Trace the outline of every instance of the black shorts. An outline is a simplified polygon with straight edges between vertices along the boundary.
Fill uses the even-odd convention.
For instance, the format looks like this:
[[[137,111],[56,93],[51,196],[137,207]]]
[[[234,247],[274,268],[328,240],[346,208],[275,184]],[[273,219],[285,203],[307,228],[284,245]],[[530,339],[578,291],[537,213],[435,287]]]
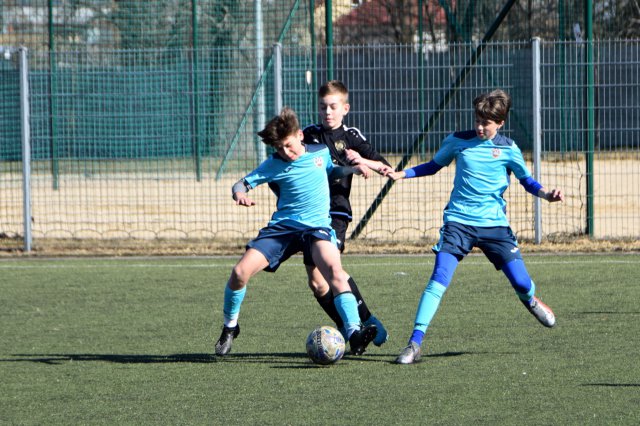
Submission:
[[[343,252],[345,247],[346,235],[347,229],[349,225],[349,220],[344,218],[340,216],[331,216],[331,226],[334,230],[336,235],[337,241],[337,245],[341,253]]]

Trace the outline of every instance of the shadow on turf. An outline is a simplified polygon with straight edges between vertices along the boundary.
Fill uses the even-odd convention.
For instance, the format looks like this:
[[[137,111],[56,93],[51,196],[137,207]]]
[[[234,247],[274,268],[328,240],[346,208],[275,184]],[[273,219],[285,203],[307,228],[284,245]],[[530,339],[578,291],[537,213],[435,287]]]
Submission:
[[[284,353],[254,354],[244,353],[231,354],[223,359],[212,354],[202,353],[192,353],[190,354],[154,355],[144,354],[72,354],[13,354],[11,359],[0,359],[0,362],[28,362],[55,365],[64,364],[70,362],[106,362],[124,364],[201,363],[232,362],[248,362],[263,363],[267,362],[288,364],[292,361],[308,362],[308,357],[303,353]]]
[[[640,387],[640,384],[634,383],[586,383],[588,384],[583,384],[580,386],[587,387],[636,387]]]
[[[263,363],[283,364],[273,366],[273,368],[314,368],[319,367],[309,361],[305,353],[297,352],[287,352],[283,353],[233,353],[224,358],[211,354],[202,353],[162,355],[139,354],[141,355],[129,354],[125,355],[119,354],[12,354],[16,358],[0,359],[0,363],[5,362],[27,362],[54,365],[66,364],[70,362],[107,362],[121,364],[152,364],[175,363],[206,363],[227,362],[250,363]],[[394,362],[395,357],[387,354],[367,354],[360,356],[345,356],[345,361],[355,360],[369,362]],[[424,357],[449,357],[470,354],[469,352],[448,352],[439,354],[429,354]]]

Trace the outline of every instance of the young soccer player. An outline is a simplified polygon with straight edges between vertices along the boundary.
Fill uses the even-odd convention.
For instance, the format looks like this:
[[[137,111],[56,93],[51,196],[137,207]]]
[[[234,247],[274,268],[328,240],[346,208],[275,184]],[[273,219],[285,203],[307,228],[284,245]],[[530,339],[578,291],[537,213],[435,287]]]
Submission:
[[[335,307],[344,325],[345,333],[352,353],[358,355],[363,353],[367,345],[375,338],[377,330],[375,325],[361,326],[356,299],[350,290],[347,273],[342,269],[339,249],[336,244],[334,231],[330,228],[329,203],[329,185],[328,176],[339,176],[359,171],[358,167],[334,167],[327,147],[323,145],[304,145],[302,132],[296,115],[292,109],[285,108],[258,133],[264,143],[274,148],[276,152],[245,177],[233,185],[232,192],[236,204],[248,207],[256,204],[246,193],[260,184],[267,183],[277,197],[277,208],[267,226],[259,231],[258,236],[249,242],[245,253],[234,267],[225,288],[223,309],[224,325],[219,339],[215,345],[215,353],[220,356],[227,355],[240,332],[238,317],[249,279],[261,270],[275,272],[281,263],[301,250],[307,270],[317,268],[330,288],[334,296]]]
[[[346,127],[343,121],[350,109],[347,87],[341,81],[331,80],[321,86],[318,92],[320,123],[306,127],[303,131],[306,145],[321,143],[327,146],[334,164],[340,166],[360,165],[363,177],[367,178],[372,174],[372,170],[382,175],[393,170],[389,164],[371,145],[356,127]],[[347,229],[352,219],[352,211],[349,199],[350,195],[353,175],[349,175],[330,180],[331,203],[330,207],[331,225],[337,235],[340,252],[344,251]],[[314,269],[309,274],[309,285],[320,305],[336,324],[340,330],[344,327],[334,305],[333,296],[318,270]],[[358,301],[358,311],[363,324],[368,325],[373,324],[377,326],[377,335],[373,342],[376,346],[380,346],[388,340],[388,333],[381,321],[370,312],[353,278],[348,276],[349,287]]]
[[[473,102],[475,113],[475,130],[454,133],[444,140],[441,147],[430,162],[403,171],[387,173],[394,180],[432,175],[456,160],[456,169],[453,187],[449,201],[444,210],[444,224],[440,231],[440,241],[432,248],[436,255],[433,272],[418,304],[413,331],[408,343],[395,361],[399,364],[412,364],[420,359],[423,338],[459,263],[474,247],[480,248],[497,269],[503,272],[513,287],[519,299],[534,317],[546,327],[553,327],[556,322],[553,311],[535,296],[536,287],[528,273],[519,250],[516,238],[510,227],[506,215],[506,202],[502,196],[509,184],[510,174],[513,173],[527,192],[551,202],[564,201],[563,193],[557,189],[549,191],[533,179],[525,164],[521,151],[512,140],[498,133],[507,118],[511,103],[509,95],[500,89],[476,97]]]

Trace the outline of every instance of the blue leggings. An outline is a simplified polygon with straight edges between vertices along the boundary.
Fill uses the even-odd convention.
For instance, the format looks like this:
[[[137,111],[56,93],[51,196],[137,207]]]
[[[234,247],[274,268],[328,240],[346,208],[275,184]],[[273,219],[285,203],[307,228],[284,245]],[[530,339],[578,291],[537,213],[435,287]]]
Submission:
[[[441,300],[451,280],[459,262],[457,257],[449,253],[437,252],[433,273],[421,297],[416,314],[414,329],[414,333],[410,339],[420,344],[425,333],[439,306]],[[519,298],[526,302],[532,298],[535,291],[535,285],[531,279],[522,260],[520,259],[515,259],[502,266],[502,270],[514,289]]]

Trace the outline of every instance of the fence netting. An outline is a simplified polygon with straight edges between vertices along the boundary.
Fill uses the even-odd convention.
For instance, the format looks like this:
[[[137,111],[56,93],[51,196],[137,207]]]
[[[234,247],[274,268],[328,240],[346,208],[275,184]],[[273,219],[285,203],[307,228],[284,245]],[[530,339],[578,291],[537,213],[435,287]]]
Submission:
[[[315,91],[310,80],[323,81],[327,74],[324,49],[284,47],[280,66],[268,66],[261,84],[238,68],[223,76],[224,84],[216,83],[217,57],[231,52],[213,49],[164,51],[158,61],[158,51],[103,51],[98,65],[89,52],[57,52],[58,58],[69,65],[53,76],[47,70],[31,70],[32,204],[34,238],[248,238],[266,223],[275,203],[267,187],[255,190],[256,208],[237,208],[230,197],[230,186],[270,154],[255,136],[256,130],[275,112],[274,69],[281,69],[283,104],[297,109],[304,124],[317,122]],[[549,42],[542,43],[542,184],[563,188],[568,196],[564,205],[543,205],[543,233],[545,237],[585,235],[587,220],[594,220],[596,238],[628,238],[638,235],[640,225],[637,215],[640,182],[639,149],[639,43],[629,41],[595,42],[595,128],[587,128],[585,43]],[[465,43],[452,45],[444,52],[420,52],[415,45],[389,46],[343,46],[335,51],[334,74],[349,86],[351,108],[346,123],[359,129],[395,166],[410,152],[408,167],[430,159],[448,132],[473,128],[472,98],[479,93],[499,86],[511,93],[515,104],[503,132],[521,146],[532,170],[532,59],[531,42],[490,43],[472,67],[468,67],[477,45]],[[367,222],[358,237],[392,241],[436,240],[453,177],[453,166],[432,177],[398,182],[380,199],[385,178],[357,179],[353,191],[354,225]],[[4,233],[13,237],[22,233],[19,103],[15,62],[4,63],[2,86],[4,128],[2,150],[3,205],[0,214]],[[534,231],[533,199],[514,181],[506,196],[512,226],[522,239],[531,239]],[[587,164],[589,131],[596,135],[591,169]],[[255,47],[232,54],[256,57]],[[263,50],[265,62],[273,61],[273,48]],[[595,185],[591,193],[586,184],[590,172]],[[588,211],[588,198],[593,197],[595,211]],[[379,203],[371,217],[365,217],[374,203]],[[460,75],[466,75],[462,83],[451,91]]]

